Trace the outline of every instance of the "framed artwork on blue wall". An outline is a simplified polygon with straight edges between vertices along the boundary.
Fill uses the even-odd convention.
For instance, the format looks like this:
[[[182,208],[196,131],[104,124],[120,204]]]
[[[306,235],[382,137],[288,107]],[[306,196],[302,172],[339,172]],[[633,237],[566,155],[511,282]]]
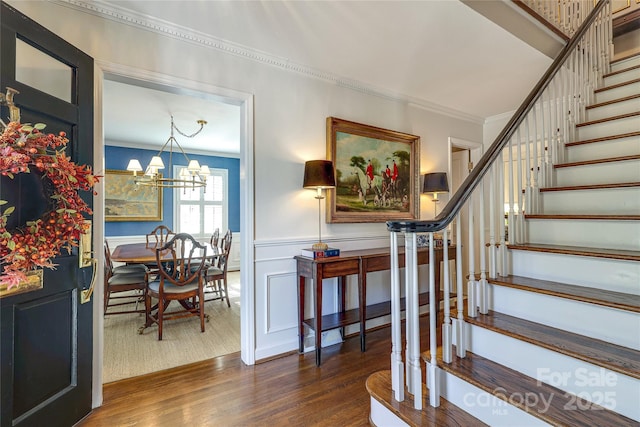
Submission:
[[[155,187],[141,186],[135,184],[132,172],[117,170],[106,170],[104,179],[105,197],[105,221],[109,222],[122,221],[162,221],[163,217],[162,206],[162,189],[156,189]]]

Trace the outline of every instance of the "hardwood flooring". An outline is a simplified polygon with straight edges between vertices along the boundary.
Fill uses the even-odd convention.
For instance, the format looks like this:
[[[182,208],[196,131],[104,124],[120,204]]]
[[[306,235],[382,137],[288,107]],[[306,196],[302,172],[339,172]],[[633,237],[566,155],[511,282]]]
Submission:
[[[78,426],[244,426],[369,426],[370,397],[366,389],[366,380],[372,373],[390,368],[390,331],[388,327],[367,333],[367,351],[361,354],[358,336],[346,339],[344,343],[323,349],[323,365],[315,367],[315,356],[313,352],[302,355],[294,354],[252,366],[247,366],[242,362],[238,353],[104,385],[104,404],[79,423]],[[421,319],[422,345],[428,344],[428,316]]]

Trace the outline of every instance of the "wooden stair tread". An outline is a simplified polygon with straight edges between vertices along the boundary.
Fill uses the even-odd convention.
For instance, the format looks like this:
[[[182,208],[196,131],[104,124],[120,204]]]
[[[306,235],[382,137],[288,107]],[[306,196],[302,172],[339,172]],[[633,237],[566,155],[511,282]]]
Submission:
[[[514,288],[561,297],[594,304],[640,313],[640,295],[637,295],[595,288],[526,277],[509,275],[510,276],[493,278],[488,279],[489,283]]]
[[[634,66],[628,67],[620,70],[614,71],[608,73],[603,75],[603,78],[605,78],[616,75],[620,74],[636,69],[640,69],[640,65],[636,65]],[[612,61],[612,63],[614,62],[616,61]]]
[[[604,189],[612,189],[623,188],[640,187],[640,182],[628,182],[626,183],[595,184],[585,185],[572,186],[552,187],[540,188],[539,191],[542,192],[565,191],[583,190]]]
[[[422,411],[415,410],[413,406],[413,396],[405,391],[405,399],[402,403],[394,400],[391,381],[391,370],[385,370],[376,372],[369,376],[366,382],[366,387],[370,395],[404,421],[411,426],[429,426],[433,427],[466,426],[486,426],[486,424],[441,397],[440,402],[440,406],[435,408],[428,405],[428,393],[426,388],[423,383],[423,397],[425,400]]]
[[[555,164],[553,168],[560,168],[580,166],[607,163],[624,161],[635,160],[640,160],[640,153],[635,155],[630,155],[614,157],[598,159],[589,160],[563,163]]]
[[[569,147],[593,143],[609,141],[617,139],[620,139],[637,136],[640,136],[640,131],[632,132],[621,134],[612,135],[601,137],[585,140],[575,141],[565,144],[565,147]]]
[[[595,104],[590,105],[586,107],[586,110],[588,110],[615,104],[638,98],[640,98],[640,94],[636,94],[632,95],[616,99]],[[637,67],[640,68],[640,66]]]
[[[572,220],[616,220],[633,221],[640,220],[640,215],[620,215],[598,214],[525,214],[525,219],[549,219]]]
[[[624,54],[626,55],[611,60],[611,65],[613,65],[619,62],[625,61],[629,59],[633,58],[637,56],[640,56],[640,53],[637,53],[633,52],[635,53]]]
[[[635,83],[640,82],[640,78],[636,79],[634,79],[608,86],[603,87],[595,90],[594,93],[598,93],[617,88],[621,87]]]
[[[636,421],[574,396],[562,390],[538,381],[528,376],[467,351],[466,358],[459,358],[454,354],[452,363],[448,364],[442,362],[440,349],[438,359],[438,366],[445,371],[454,375],[505,401],[509,401],[513,404],[529,414],[555,426],[582,426],[586,427],[599,426],[610,426],[637,425]],[[519,399],[511,397],[528,395],[541,397],[538,399]],[[545,404],[549,405],[548,409]]]
[[[610,249],[572,246],[545,244],[537,244],[528,243],[524,244],[507,244],[508,249],[552,253],[581,256],[633,261],[640,261],[640,251],[636,251],[616,249]]]
[[[632,349],[582,335],[493,311],[486,315],[480,314],[475,318],[464,316],[467,322],[553,351],[635,378],[640,379],[640,352]]]
[[[636,116],[640,116],[640,111],[633,112],[614,116],[613,116],[600,119],[581,123],[576,124],[576,128],[607,122]],[[640,82],[640,78],[636,81]]]

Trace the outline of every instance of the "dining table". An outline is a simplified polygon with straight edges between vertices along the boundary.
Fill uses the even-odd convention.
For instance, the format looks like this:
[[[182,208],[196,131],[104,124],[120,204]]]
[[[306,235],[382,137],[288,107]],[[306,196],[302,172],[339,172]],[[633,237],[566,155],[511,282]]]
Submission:
[[[133,263],[150,264],[156,262],[156,248],[160,247],[160,245],[164,245],[164,243],[159,244],[154,242],[149,243],[131,243],[117,245],[111,256],[112,260],[117,262],[121,262],[129,264]],[[222,251],[217,247],[213,246],[209,243],[200,243],[206,247],[206,259],[213,259],[220,255]],[[162,256],[161,261],[171,261],[171,255],[169,249],[161,253]]]

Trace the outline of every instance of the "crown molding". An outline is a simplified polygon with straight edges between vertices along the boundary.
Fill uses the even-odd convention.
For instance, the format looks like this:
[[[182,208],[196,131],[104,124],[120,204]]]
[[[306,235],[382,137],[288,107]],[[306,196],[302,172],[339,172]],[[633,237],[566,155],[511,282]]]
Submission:
[[[417,107],[421,109],[455,118],[480,124],[484,124],[484,118],[440,105],[423,99],[417,98],[383,89],[325,71],[316,69],[258,50],[222,39],[216,38],[201,32],[144,14],[140,14],[125,8],[118,7],[98,0],[91,1],[81,0],[48,0],[52,3],[91,14],[98,17],[177,39],[189,43],[234,55],[266,65],[273,66],[287,71],[294,72],[313,78],[333,83],[338,86],[370,95],[388,99]]]

